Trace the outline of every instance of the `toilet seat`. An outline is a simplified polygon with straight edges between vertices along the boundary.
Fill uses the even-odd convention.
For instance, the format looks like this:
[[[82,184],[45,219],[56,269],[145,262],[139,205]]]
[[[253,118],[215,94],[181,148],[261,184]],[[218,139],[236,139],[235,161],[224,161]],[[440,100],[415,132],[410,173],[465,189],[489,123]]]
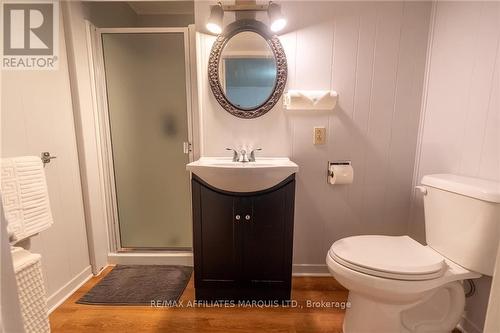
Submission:
[[[359,272],[373,276],[391,279],[414,281],[429,280],[441,277],[447,269],[447,265],[444,257],[429,247],[424,246],[407,236],[395,236],[365,235],[344,238],[334,243],[329,251],[329,256],[338,263],[346,267]]]

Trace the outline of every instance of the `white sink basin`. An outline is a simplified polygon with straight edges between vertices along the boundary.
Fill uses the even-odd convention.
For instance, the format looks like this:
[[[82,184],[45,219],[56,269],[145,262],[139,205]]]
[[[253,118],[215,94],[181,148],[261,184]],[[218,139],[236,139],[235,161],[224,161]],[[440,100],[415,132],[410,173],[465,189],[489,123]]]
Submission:
[[[298,172],[298,165],[286,158],[269,158],[261,157],[255,162],[233,162],[231,158],[209,157],[203,157],[196,161],[186,165],[186,169],[193,173],[210,185],[219,189],[232,192],[253,192],[267,189],[278,184],[294,173]]]

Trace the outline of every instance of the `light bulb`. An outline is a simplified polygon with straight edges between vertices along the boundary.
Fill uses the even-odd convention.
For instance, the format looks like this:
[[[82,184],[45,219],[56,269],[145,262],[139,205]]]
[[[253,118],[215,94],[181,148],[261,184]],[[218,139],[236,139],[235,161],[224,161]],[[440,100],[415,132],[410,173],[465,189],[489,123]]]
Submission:
[[[209,22],[209,23],[206,24],[206,29],[212,33],[216,34],[220,34],[222,31],[222,27],[214,23]]]
[[[280,31],[285,27],[287,22],[286,21],[284,18],[281,18],[276,20],[271,23],[271,28],[270,26],[271,31],[276,32]]]

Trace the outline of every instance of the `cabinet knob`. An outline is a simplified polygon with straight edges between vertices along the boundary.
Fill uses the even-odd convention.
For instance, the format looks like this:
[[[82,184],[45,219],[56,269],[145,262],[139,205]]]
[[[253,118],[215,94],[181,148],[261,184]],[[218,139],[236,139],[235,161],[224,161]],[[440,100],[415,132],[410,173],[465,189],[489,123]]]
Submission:
[[[241,216],[240,215],[236,215],[235,218],[238,222],[241,218]]]
[[[249,221],[251,217],[251,216],[247,214],[245,217],[245,220]]]

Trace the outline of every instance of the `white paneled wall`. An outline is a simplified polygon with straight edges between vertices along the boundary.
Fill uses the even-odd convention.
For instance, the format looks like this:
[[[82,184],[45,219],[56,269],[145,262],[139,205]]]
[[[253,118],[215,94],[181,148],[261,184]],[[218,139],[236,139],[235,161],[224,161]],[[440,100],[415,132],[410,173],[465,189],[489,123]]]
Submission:
[[[500,2],[436,2],[431,25],[430,48],[427,69],[426,97],[422,113],[419,143],[414,183],[418,183],[425,174],[438,173],[453,173],[500,181]],[[486,277],[476,281],[477,287],[476,295],[467,300],[465,328],[469,332],[481,332],[487,305],[491,278]],[[422,241],[425,239],[422,197],[418,195],[413,199],[412,219],[410,226],[411,235]]]
[[[500,29],[500,2],[465,2],[461,3],[447,2],[436,5],[430,56],[428,66],[428,78],[426,103],[423,108],[422,125],[416,177],[417,183],[426,173],[448,172],[495,180],[500,180],[500,55],[499,47]],[[415,210],[418,215],[411,227],[414,234],[423,240],[424,235],[421,198],[417,197]]]
[[[31,238],[31,251],[42,254],[43,272],[46,284],[50,307],[61,301],[66,294],[91,275],[90,269],[78,161],[68,71],[65,48],[63,27],[60,23],[59,69],[52,71],[2,71],[1,96],[1,157],[9,157],[27,155],[39,156],[41,152],[48,151],[57,156],[45,169],[54,221],[52,227],[36,236]]]
[[[251,120],[238,119],[225,112],[212,96],[206,75],[207,61],[214,37],[200,34],[198,40],[203,156],[227,156],[226,146],[247,144],[263,147],[262,156],[290,156],[301,167],[297,179],[294,260],[296,271],[324,271],[324,259],[329,246],[336,240],[349,235],[372,233],[389,234],[406,234],[424,71],[431,3],[421,2],[327,2],[295,1],[281,3],[289,25],[280,37],[288,59],[289,72],[288,89],[336,90],[339,94],[339,103],[333,113],[315,113],[285,112],[280,104],[263,117]],[[331,186],[326,183],[326,168],[327,160],[351,159],[355,170],[354,184],[347,186]],[[195,3],[197,30],[202,31],[207,18],[209,2]],[[327,145],[317,146],[312,145],[312,131],[314,126],[327,126]]]

